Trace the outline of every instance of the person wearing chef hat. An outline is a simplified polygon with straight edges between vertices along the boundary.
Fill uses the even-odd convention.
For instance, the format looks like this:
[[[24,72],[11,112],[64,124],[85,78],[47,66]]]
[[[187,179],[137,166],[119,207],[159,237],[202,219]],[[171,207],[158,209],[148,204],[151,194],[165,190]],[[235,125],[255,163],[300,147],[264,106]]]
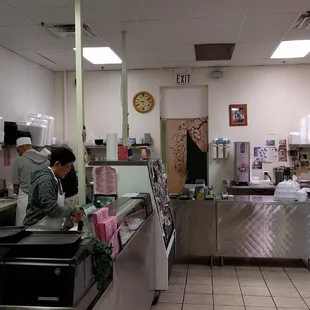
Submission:
[[[46,156],[41,155],[41,154],[32,148],[31,138],[26,137],[22,137],[17,139],[16,143],[17,151],[19,155],[15,160],[12,167],[12,180],[14,188],[14,194],[17,195],[16,221],[15,225],[19,226],[23,225],[23,222],[26,215],[26,210],[28,202],[28,196],[31,184],[31,174],[35,171],[49,166],[49,162]]]

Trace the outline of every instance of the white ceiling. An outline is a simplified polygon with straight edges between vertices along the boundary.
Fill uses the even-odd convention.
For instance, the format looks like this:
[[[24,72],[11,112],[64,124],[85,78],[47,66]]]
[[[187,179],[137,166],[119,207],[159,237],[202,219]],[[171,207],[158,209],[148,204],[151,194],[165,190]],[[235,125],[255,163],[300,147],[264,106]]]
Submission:
[[[310,9],[310,0],[84,0],[84,20],[99,36],[91,38],[84,38],[84,46],[109,46],[121,56],[120,39],[120,31],[127,30],[128,54],[128,67],[136,69],[157,68],[224,66],[263,65],[281,64],[281,60],[269,60],[271,55],[282,39],[310,39],[310,30],[291,30],[291,26],[301,13]],[[28,59],[54,71],[67,70],[75,70],[74,38],[59,39],[53,36],[41,26],[42,21],[47,24],[66,23],[74,23],[74,0],[0,0],[0,45]],[[194,45],[200,43],[236,43],[235,50],[231,61],[205,62],[195,62]],[[286,64],[310,63],[310,56],[303,59],[288,60]],[[102,66],[96,66],[84,61],[84,70],[99,70]],[[116,69],[120,66],[106,66],[105,69]]]

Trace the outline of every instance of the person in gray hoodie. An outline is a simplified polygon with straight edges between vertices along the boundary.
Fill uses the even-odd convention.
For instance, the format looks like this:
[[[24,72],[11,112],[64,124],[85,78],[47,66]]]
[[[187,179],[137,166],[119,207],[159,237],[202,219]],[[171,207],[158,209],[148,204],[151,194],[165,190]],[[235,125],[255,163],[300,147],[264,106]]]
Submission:
[[[35,171],[32,175],[31,184],[31,188],[29,194],[29,198],[26,215],[24,222],[24,226],[31,226],[37,223],[47,216],[52,219],[57,218],[64,218],[80,214],[76,206],[67,204],[64,202],[65,198],[60,180],[64,178],[69,172],[72,167],[75,160],[75,156],[69,148],[65,147],[58,147],[51,153],[50,160],[50,167],[39,171]]]
[[[31,174],[37,170],[45,168],[49,166],[49,162],[47,158],[36,151],[32,147],[31,143],[31,139],[27,137],[22,137],[16,140],[17,151],[19,155],[15,160],[12,167],[12,180],[14,188],[14,194],[17,195],[17,202],[16,215],[15,226],[21,226],[26,214],[26,210],[28,202],[28,196],[30,188],[30,184]]]

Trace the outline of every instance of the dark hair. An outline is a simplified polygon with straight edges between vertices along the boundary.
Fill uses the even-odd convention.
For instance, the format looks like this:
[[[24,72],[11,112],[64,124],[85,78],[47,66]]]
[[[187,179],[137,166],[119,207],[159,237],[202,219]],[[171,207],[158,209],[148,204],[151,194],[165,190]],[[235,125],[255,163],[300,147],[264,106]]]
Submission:
[[[76,159],[76,158],[74,154],[70,148],[63,146],[62,146],[54,149],[51,154],[50,161],[50,166],[52,167],[56,162],[60,162],[62,166],[67,164],[69,163],[73,163]]]

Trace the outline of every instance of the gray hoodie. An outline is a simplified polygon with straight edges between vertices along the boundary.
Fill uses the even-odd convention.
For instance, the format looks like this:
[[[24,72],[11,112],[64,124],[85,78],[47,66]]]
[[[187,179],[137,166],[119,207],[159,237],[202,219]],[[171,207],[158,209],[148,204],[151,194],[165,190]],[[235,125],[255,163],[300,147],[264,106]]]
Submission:
[[[24,193],[29,194],[31,174],[35,171],[49,166],[49,162],[47,158],[39,153],[33,149],[27,151],[21,156],[17,157],[13,164],[12,171],[12,180],[13,184],[17,184]]]
[[[75,206],[67,205],[61,206],[57,204],[58,196],[58,184],[52,172],[49,168],[47,168],[42,170],[38,170],[33,173],[31,179],[31,187],[29,192],[27,209],[26,216],[24,220],[24,225],[29,226],[34,225],[46,216],[48,216],[51,218],[61,218],[68,217],[74,214],[75,210],[76,210]]]

